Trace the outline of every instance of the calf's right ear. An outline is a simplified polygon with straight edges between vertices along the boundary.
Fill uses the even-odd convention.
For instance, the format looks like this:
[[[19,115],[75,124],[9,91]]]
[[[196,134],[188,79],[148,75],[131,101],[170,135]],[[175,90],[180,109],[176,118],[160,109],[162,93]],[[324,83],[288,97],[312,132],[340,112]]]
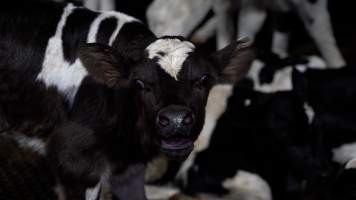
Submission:
[[[94,43],[89,43],[82,45],[79,49],[79,57],[84,66],[87,70],[89,74],[94,80],[111,88],[120,86],[124,85],[125,80],[123,72],[124,72],[123,59],[118,55],[114,55],[112,51],[111,47],[102,44]]]

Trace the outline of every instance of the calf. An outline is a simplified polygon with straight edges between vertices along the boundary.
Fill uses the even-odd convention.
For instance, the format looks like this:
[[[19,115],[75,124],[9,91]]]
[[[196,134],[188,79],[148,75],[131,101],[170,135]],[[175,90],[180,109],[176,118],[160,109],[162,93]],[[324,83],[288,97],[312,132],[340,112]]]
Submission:
[[[355,146],[356,139],[355,135],[356,127],[354,123],[355,113],[356,111],[352,103],[356,100],[356,90],[355,83],[356,71],[351,68],[342,68],[344,69],[332,70],[307,70],[303,75],[303,83],[305,86],[305,97],[314,111],[315,115],[314,114],[313,122],[325,139],[327,148],[332,154],[332,160],[340,164],[344,164],[348,161],[355,157],[356,144]],[[301,85],[301,82],[295,84]]]
[[[308,62],[301,60],[294,60],[292,63],[289,58],[281,60],[275,56],[267,56],[270,58],[276,57],[268,60],[261,58],[265,63],[256,60],[247,76],[254,90],[263,92],[272,93],[278,91],[294,91],[304,103],[304,107],[310,123],[322,136],[327,150],[332,157],[331,159],[340,164],[344,164],[355,156],[355,145],[356,137],[354,136],[355,128],[353,121],[355,114],[354,106],[352,105],[355,100],[356,96],[355,78],[356,72],[353,68],[331,69],[326,69],[325,63],[317,57],[313,56],[308,58]]]
[[[236,120],[236,123],[242,123],[232,127],[236,132],[241,131],[245,132],[247,130],[241,130],[235,127],[235,126],[254,127],[251,122],[256,123],[262,126],[268,126],[259,122],[254,122],[253,115],[262,115],[271,116],[278,112],[273,110],[262,109],[263,106],[268,106],[271,101],[277,101],[277,97],[282,97],[281,104],[276,106],[289,105],[285,107],[290,108],[301,106],[296,110],[305,110],[309,125],[312,122],[314,114],[313,110],[305,100],[299,88],[304,88],[302,87],[293,88],[295,84],[299,85],[299,81],[302,76],[301,70],[305,70],[308,68],[321,68],[325,66],[322,60],[316,56],[312,56],[307,58],[292,58],[280,59],[277,55],[259,52],[258,59],[254,61],[246,77],[239,85],[244,85],[241,91],[233,89],[233,85],[229,84],[221,84],[214,87],[210,92],[206,109],[206,115],[204,127],[196,143],[196,147],[193,152],[183,164],[169,161],[168,170],[162,178],[154,183],[159,184],[174,180],[174,177],[178,177],[178,180],[182,180],[185,185],[187,181],[187,170],[194,165],[197,153],[205,150],[209,152],[210,144],[215,142],[211,139],[217,138],[212,134],[216,134],[215,127],[222,127],[216,124],[224,124],[229,127],[229,122],[226,122],[225,112],[232,117],[242,118],[245,117],[249,119],[245,120]],[[296,117],[297,121],[303,124],[305,120],[300,120],[302,116],[292,116],[296,112],[291,112],[288,116],[292,118]],[[298,103],[287,103],[293,98],[287,98],[289,92],[296,98]],[[249,190],[253,188],[244,188],[249,195],[257,193]],[[280,125],[287,125],[289,121],[280,121]],[[249,155],[249,151],[241,150],[245,153]],[[255,109],[251,111],[251,103]],[[277,135],[279,127],[275,127]],[[243,136],[236,136],[236,140]],[[243,172],[242,176],[249,175]],[[230,97],[236,101],[229,100]],[[274,122],[279,122],[276,120],[270,120]],[[252,140],[259,138],[248,138]],[[229,140],[224,137],[224,141]],[[265,99],[274,99],[270,101]],[[301,137],[305,137],[304,133]],[[238,183],[242,183],[238,179]],[[223,132],[219,129],[218,132]],[[246,177],[241,179],[245,180]],[[277,93],[284,92],[281,94]],[[241,196],[241,194],[236,195]]]
[[[0,157],[1,161],[0,168],[0,199],[15,200],[46,200],[57,199],[54,190],[56,183],[49,164],[45,156],[45,146],[43,141],[50,136],[52,130],[67,119],[67,108],[62,97],[54,87],[46,87],[42,82],[32,82],[22,75],[10,69],[6,70],[2,70],[0,74]]]
[[[189,191],[224,193],[234,188],[241,189],[241,182],[244,178],[243,173],[237,173],[234,179],[233,169],[240,169],[254,172],[262,176],[270,184],[272,191],[272,196],[277,199],[281,198],[294,199],[304,198],[313,199],[312,194],[319,189],[315,185],[320,184],[338,193],[333,195],[343,196],[333,182],[338,181],[345,181],[343,176],[336,176],[332,173],[335,165],[332,161],[342,165],[355,156],[355,145],[354,126],[351,122],[355,112],[352,105],[356,96],[355,89],[353,85],[355,73],[352,68],[332,69],[311,69],[307,66],[322,67],[322,62],[313,56],[309,61],[318,61],[304,66],[287,60],[275,62],[270,68],[271,63],[255,62],[248,74],[247,86],[265,94],[251,91],[244,93],[241,88],[232,93],[226,111],[219,119],[212,136],[206,137],[210,141],[204,143],[209,145],[192,161],[187,181]],[[352,182],[343,183],[352,187]],[[268,157],[265,153],[275,156],[272,158]],[[220,164],[229,162],[229,166]],[[268,173],[274,174],[268,179]],[[330,92],[337,95],[330,96]],[[285,63],[294,64],[289,66]],[[268,158],[265,162],[263,158]],[[344,195],[353,195],[349,193]]]
[[[316,189],[312,190],[306,197],[305,200],[326,200],[324,199],[333,200],[350,200],[356,198],[355,188],[356,184],[355,182],[356,170],[355,159],[352,159],[342,166],[334,173],[328,177],[327,181],[318,185]]]
[[[298,96],[292,92],[280,92],[272,94],[265,94],[253,91],[249,89],[235,88],[234,94],[230,97],[227,111],[219,118],[208,148],[198,154],[193,165],[188,172],[187,187],[187,192],[212,192],[216,194],[224,194],[239,186],[232,183],[239,183],[241,173],[237,173],[238,170],[253,172],[261,176],[270,185],[273,199],[299,199],[303,193],[303,182],[310,183],[322,176],[322,172],[326,172],[328,166],[323,151],[320,147],[318,135],[314,135],[309,128],[308,120],[303,107],[303,101],[298,100]],[[268,194],[259,194],[266,197],[263,199],[269,199]]]
[[[207,57],[202,56],[192,43],[179,36],[166,36],[158,38],[142,24],[134,18],[118,12],[96,12],[68,4],[33,2],[25,2],[18,4],[11,3],[0,8],[0,70],[10,69],[31,81],[43,83],[47,87],[55,87],[68,105],[68,119],[61,123],[46,137],[42,139],[43,152],[50,162],[51,167],[58,180],[67,199],[97,199],[101,181],[107,181],[111,183],[114,196],[121,199],[145,199],[143,174],[145,163],[160,151],[176,158],[185,158],[193,148],[193,143],[203,126],[207,96],[212,85],[219,81],[235,81],[241,78],[248,67],[250,59],[247,40],[240,40]]]

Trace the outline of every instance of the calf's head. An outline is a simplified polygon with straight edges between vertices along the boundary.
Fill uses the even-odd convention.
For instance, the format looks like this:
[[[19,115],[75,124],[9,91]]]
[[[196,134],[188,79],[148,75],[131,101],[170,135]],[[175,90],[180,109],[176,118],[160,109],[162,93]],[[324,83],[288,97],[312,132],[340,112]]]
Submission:
[[[176,156],[187,156],[193,148],[193,144],[203,126],[205,114],[205,107],[210,88],[216,83],[223,81],[233,82],[239,80],[248,69],[250,57],[248,41],[242,40],[234,42],[225,48],[209,56],[203,57],[192,43],[180,37],[163,37],[151,40],[140,47],[130,49],[130,45],[126,45],[127,49],[125,53],[124,48],[111,47],[93,43],[87,44],[81,48],[80,57],[89,74],[98,82],[104,84],[113,89],[120,89],[125,88],[132,91],[132,101],[135,101],[135,110],[137,114],[136,127],[141,132],[139,137],[147,141],[147,138],[165,153]]]

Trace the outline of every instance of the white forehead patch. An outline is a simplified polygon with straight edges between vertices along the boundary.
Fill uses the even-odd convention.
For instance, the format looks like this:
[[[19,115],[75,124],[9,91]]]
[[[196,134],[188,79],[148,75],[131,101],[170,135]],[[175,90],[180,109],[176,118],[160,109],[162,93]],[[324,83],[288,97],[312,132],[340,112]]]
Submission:
[[[156,57],[159,58],[158,63],[162,69],[170,75],[176,80],[178,80],[177,76],[181,69],[184,62],[188,56],[190,52],[194,51],[195,47],[191,42],[186,41],[182,41],[178,39],[174,38],[166,38],[162,39],[159,39],[149,45],[146,49],[148,53],[148,58],[152,59]]]

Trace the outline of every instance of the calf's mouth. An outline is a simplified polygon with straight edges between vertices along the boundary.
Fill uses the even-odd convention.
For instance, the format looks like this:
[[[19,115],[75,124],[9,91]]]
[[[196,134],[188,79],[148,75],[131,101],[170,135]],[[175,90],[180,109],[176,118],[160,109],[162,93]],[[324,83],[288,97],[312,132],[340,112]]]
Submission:
[[[170,156],[177,157],[184,157],[188,156],[191,151],[193,150],[194,146],[194,140],[191,140],[193,139],[187,137],[183,137],[175,136],[176,137],[162,138],[160,144],[162,152]]]

